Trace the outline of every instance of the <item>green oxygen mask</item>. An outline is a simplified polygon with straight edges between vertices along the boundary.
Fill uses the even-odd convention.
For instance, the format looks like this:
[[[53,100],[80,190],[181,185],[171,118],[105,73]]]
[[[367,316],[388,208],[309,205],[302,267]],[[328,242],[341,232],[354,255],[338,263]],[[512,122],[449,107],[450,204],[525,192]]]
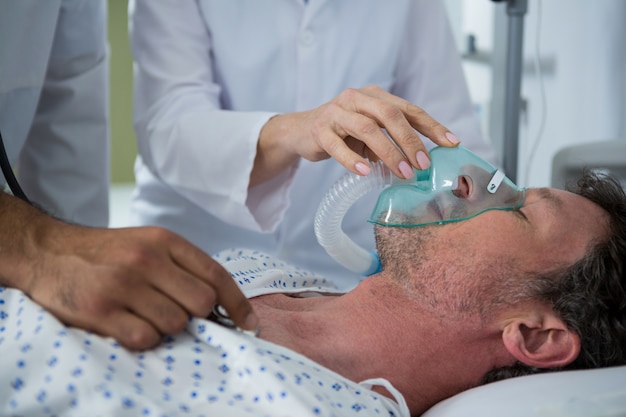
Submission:
[[[417,227],[435,224],[442,224],[462,221],[489,210],[516,210],[524,204],[525,196],[525,189],[518,187],[497,168],[462,146],[452,148],[437,147],[430,152],[431,160],[430,168],[422,171],[414,170],[414,179],[399,181],[384,189],[380,194],[369,221],[382,226],[399,227]]]
[[[368,176],[360,176],[349,173],[336,182],[321,201],[313,224],[318,242],[332,258],[349,270],[365,276],[376,273],[380,267],[378,256],[355,243],[341,228],[342,221],[349,208],[362,196],[374,190],[382,190],[368,222],[387,227],[416,227],[457,222],[468,219],[489,210],[514,210],[523,206],[525,199],[525,189],[517,187],[504,173],[462,146],[452,148],[437,147],[430,151],[431,165],[427,170],[414,170],[414,177],[410,179],[399,179],[380,161],[372,164],[372,170]]]

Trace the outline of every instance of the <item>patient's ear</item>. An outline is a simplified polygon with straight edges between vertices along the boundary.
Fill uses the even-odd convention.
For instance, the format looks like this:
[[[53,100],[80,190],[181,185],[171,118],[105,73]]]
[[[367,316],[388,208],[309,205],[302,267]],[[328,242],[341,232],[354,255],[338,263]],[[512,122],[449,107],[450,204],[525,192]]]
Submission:
[[[505,347],[517,360],[527,365],[539,368],[555,368],[565,366],[574,361],[580,352],[580,339],[578,335],[567,327],[563,321],[550,309],[546,308],[539,311],[533,311],[510,320],[504,328],[502,336]]]

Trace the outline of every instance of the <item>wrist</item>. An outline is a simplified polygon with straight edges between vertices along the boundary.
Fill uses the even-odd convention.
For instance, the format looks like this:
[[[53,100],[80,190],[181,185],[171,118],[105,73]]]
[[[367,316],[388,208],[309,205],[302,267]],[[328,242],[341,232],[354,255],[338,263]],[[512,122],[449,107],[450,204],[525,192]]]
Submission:
[[[259,136],[253,169],[250,178],[250,187],[256,185],[275,177],[299,159],[299,155],[293,150],[294,135],[293,130],[290,126],[292,125],[292,118],[290,114],[275,115],[267,121],[260,131]]]
[[[44,267],[49,243],[56,225],[64,223],[49,216],[32,206],[14,197],[2,194],[0,204],[0,250],[0,284],[16,288],[29,295],[37,277],[46,271]]]

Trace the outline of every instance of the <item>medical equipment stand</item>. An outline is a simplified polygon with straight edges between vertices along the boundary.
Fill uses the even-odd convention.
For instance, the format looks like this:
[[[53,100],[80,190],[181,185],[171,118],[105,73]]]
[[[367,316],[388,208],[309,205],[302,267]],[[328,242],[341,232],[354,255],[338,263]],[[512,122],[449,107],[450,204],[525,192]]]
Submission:
[[[523,45],[524,17],[527,11],[527,0],[491,0],[495,2],[507,1],[507,6],[506,10],[508,17],[507,51],[506,64],[506,79],[504,111],[503,152],[502,166],[505,173],[516,184],[517,179],[519,144],[519,125],[521,102],[521,76],[523,65]]]

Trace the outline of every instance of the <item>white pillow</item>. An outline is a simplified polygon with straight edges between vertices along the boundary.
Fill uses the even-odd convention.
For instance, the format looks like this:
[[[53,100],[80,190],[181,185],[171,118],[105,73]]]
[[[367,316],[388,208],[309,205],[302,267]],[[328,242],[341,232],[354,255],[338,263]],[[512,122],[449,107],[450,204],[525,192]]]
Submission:
[[[621,417],[626,416],[626,366],[608,368],[576,371],[557,372],[513,378],[482,386],[461,393],[439,403],[426,412],[422,417],[533,417]]]

